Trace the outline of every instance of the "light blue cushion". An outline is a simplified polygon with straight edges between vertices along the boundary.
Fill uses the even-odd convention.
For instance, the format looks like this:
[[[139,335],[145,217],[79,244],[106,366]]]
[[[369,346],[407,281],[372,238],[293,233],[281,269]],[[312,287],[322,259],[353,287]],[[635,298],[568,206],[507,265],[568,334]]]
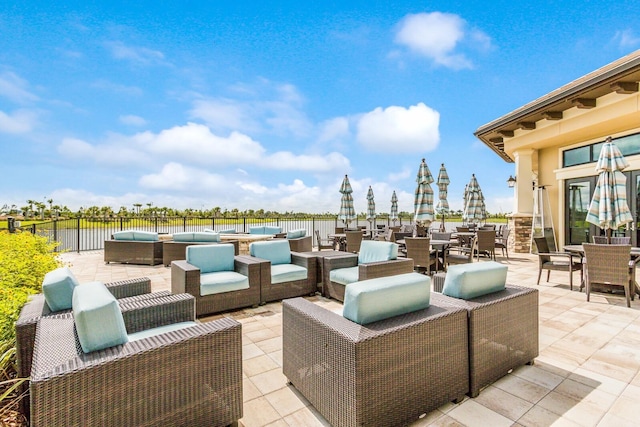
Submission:
[[[219,233],[211,232],[194,232],[193,235],[193,241],[198,242],[220,242],[220,235]]]
[[[253,227],[249,227],[249,234],[265,234],[264,227],[265,226],[251,226]]]
[[[281,227],[273,226],[266,226],[265,225],[263,234],[275,234],[282,233],[282,229]]]
[[[72,304],[74,320],[79,341],[84,352],[87,353],[126,343],[128,339],[123,317],[116,299],[102,282],[91,282],[75,287]]]
[[[174,323],[154,328],[144,330],[134,333],[128,335],[128,342],[137,341],[142,339],[151,337],[165,333],[179,330],[198,325],[197,323],[192,321],[187,321],[185,322]]]
[[[173,240],[176,242],[193,242],[194,240],[194,233],[190,232],[176,232],[178,233],[173,233]]]
[[[288,230],[286,238],[289,239],[294,239],[301,238],[306,236],[306,229],[297,229],[293,230]]]
[[[131,230],[127,230],[123,231],[113,232],[113,239],[116,240],[134,240],[134,232]]]
[[[237,232],[235,228],[230,228],[228,229],[220,230],[219,233],[222,234],[236,234]]]
[[[154,232],[140,231],[134,230],[133,232],[133,236],[134,240],[139,241],[157,241],[159,240],[158,233]]]
[[[362,240],[360,250],[358,257],[358,263],[362,264],[392,260],[397,259],[398,253],[398,245],[394,243],[390,242],[367,240]]]
[[[201,279],[200,292],[201,296],[218,293],[249,289],[249,282],[248,277],[234,271],[220,271],[203,274],[201,274],[200,281]]]
[[[343,316],[348,319],[360,324],[365,324],[423,309],[428,308],[430,304],[430,280],[428,276],[417,273],[407,273],[399,275],[378,278],[352,283],[346,286],[343,310]]]
[[[75,288],[79,283],[71,271],[68,267],[61,267],[47,273],[44,277],[42,285],[42,290],[47,304],[52,311],[66,310],[72,308],[72,302],[73,292]]]
[[[344,285],[352,283],[357,282],[359,277],[359,269],[358,265],[353,267],[350,267],[331,270],[329,274],[330,274],[330,281]]]
[[[277,240],[254,242],[250,244],[250,255],[256,257],[271,261],[271,265],[286,264],[291,264],[291,253],[289,243],[285,240]]]
[[[202,274],[221,271],[234,271],[235,251],[233,244],[214,244],[210,245],[201,245],[187,246],[186,251],[186,262],[199,268]]]
[[[506,278],[507,274],[507,266],[493,261],[486,262],[462,264],[449,267],[446,274],[442,292],[445,295],[466,300],[505,289]]]
[[[308,275],[307,269],[301,266],[293,264],[280,264],[276,265],[271,265],[271,283],[274,284],[294,281],[301,280],[306,280]]]

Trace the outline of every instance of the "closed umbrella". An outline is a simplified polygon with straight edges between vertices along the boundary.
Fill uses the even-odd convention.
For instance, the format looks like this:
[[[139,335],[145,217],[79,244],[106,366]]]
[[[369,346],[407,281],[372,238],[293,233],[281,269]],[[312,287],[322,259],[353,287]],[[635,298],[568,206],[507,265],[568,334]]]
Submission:
[[[434,180],[429,170],[424,158],[423,158],[416,178],[417,186],[415,193],[414,204],[414,221],[419,225],[426,227],[430,225],[434,218],[433,195],[433,191],[430,185]]]
[[[486,210],[483,196],[475,175],[476,174],[472,174],[472,178],[465,188],[465,205],[463,213],[463,221],[470,223],[476,223],[480,222],[486,218]]]
[[[367,220],[371,222],[375,220],[376,215],[375,210],[375,204],[373,191],[371,186],[370,185],[368,190],[367,197]]]
[[[628,163],[609,136],[603,145],[596,166],[596,170],[599,174],[594,193],[585,220],[607,231],[607,241],[610,242],[611,230],[633,221],[626,198],[626,178],[621,171],[628,167]]]
[[[395,190],[394,189],[391,200],[390,220],[392,220],[394,224],[394,225],[398,218],[398,201]]]
[[[437,212],[441,215],[442,221],[440,228],[440,232],[445,232],[445,216],[449,211],[449,206],[447,198],[448,186],[450,182],[445,166],[442,163],[438,176],[437,183],[439,191],[439,201],[436,207]]]
[[[340,211],[338,217],[340,220],[341,218],[348,227],[349,222],[356,218],[352,194],[353,191],[351,186],[347,175],[345,175],[339,191],[342,194]]]

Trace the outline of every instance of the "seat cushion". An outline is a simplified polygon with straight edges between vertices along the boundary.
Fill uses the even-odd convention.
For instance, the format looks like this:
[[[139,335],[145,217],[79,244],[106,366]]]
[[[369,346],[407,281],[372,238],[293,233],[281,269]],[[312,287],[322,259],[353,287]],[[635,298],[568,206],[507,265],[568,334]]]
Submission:
[[[128,335],[128,342],[136,341],[147,338],[159,335],[165,333],[179,330],[194,326],[196,326],[198,323],[191,321],[182,322],[174,323],[154,328],[144,330],[134,333]]]
[[[72,300],[74,289],[79,283],[71,271],[68,267],[61,267],[47,273],[43,279],[42,288],[45,300],[51,311],[55,311],[66,310],[72,308]]]
[[[343,316],[348,319],[360,324],[365,324],[423,309],[428,308],[430,304],[430,277],[417,273],[408,273],[399,275],[378,278],[351,283],[346,286],[343,308]]]
[[[359,277],[359,269],[358,265],[353,267],[335,269],[330,271],[330,281],[344,285],[352,283],[357,282]]]
[[[187,246],[186,251],[186,262],[199,268],[202,274],[223,271],[234,271],[235,251],[233,244],[213,244],[209,245],[201,245]]]
[[[157,232],[151,232],[134,230],[133,233],[133,239],[137,241],[157,241],[159,240],[159,236]]]
[[[493,261],[478,263],[472,263],[450,266],[447,271],[442,291],[443,294],[452,297],[466,300],[505,289],[506,278],[507,274],[507,266]]]
[[[107,348],[124,343],[128,341],[127,333],[123,317],[116,299],[102,282],[91,282],[75,287],[73,295],[72,307],[74,320],[79,341],[83,351],[87,353]]]
[[[201,296],[225,292],[237,291],[238,290],[249,289],[249,282],[248,277],[234,271],[220,271],[218,272],[214,272],[201,274],[200,279],[200,292]]]
[[[272,265],[287,264],[291,264],[291,252],[289,242],[281,239],[277,240],[254,242],[250,244],[250,255],[256,257],[268,260],[270,261]]]
[[[308,275],[308,272],[306,268],[293,264],[278,264],[271,266],[271,282],[272,284],[288,282],[307,279]]]
[[[398,245],[394,243],[390,242],[367,240],[363,240],[360,247],[360,251],[358,257],[358,263],[362,264],[392,260],[397,259],[398,253]]]

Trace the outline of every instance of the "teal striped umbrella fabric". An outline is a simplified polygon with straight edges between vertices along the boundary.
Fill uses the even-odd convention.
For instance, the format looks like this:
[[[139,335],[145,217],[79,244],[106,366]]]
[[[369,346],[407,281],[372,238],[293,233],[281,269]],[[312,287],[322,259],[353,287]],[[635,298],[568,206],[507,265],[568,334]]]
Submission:
[[[430,185],[434,180],[424,159],[423,158],[416,178],[417,186],[414,201],[414,221],[418,224],[425,227],[429,226],[434,219],[433,195],[433,191]]]
[[[480,222],[486,218],[486,209],[483,195],[474,173],[466,187],[465,196],[465,207],[463,211],[463,221],[470,223],[476,223]]]
[[[347,175],[345,175],[339,191],[342,194],[340,211],[338,215],[338,218],[344,221],[348,225],[350,221],[356,218],[352,194],[353,191],[351,186]]]
[[[449,211],[449,206],[447,198],[448,192],[448,186],[450,182],[445,166],[442,163],[438,176],[437,183],[439,191],[439,201],[436,207],[436,211],[440,214],[442,218],[442,222],[440,227],[440,231],[445,232],[445,216]]]
[[[391,202],[390,220],[392,220],[394,225],[398,218],[398,201],[395,190],[394,190],[392,195]]]
[[[367,197],[367,220],[370,221],[374,221],[376,216],[375,209],[375,204],[373,191],[371,186],[370,185],[368,190]]]
[[[609,136],[602,147],[596,167],[598,174],[598,179],[586,218],[586,221],[608,231],[606,235],[610,236],[610,230],[615,229],[634,220],[628,206],[626,194],[626,178],[621,171],[628,167],[628,163]]]

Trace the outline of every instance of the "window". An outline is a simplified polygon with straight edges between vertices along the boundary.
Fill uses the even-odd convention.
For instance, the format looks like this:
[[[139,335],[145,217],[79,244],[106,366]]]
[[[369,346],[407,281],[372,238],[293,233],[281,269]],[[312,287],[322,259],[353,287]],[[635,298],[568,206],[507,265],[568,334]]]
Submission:
[[[589,163],[598,161],[597,160],[604,142],[600,142],[563,151],[563,167],[567,167]],[[614,139],[613,141],[624,156],[638,154],[640,154],[640,134],[634,134],[625,137]]]

